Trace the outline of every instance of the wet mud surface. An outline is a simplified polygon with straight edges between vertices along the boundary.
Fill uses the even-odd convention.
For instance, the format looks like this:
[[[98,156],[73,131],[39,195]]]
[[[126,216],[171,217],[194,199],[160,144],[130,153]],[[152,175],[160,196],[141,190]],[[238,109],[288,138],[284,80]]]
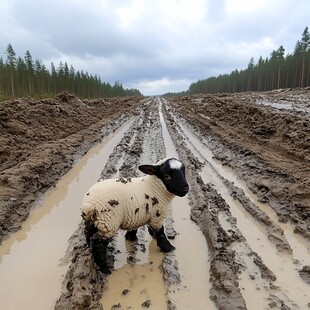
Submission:
[[[114,149],[100,174],[101,178],[138,176],[137,166],[142,163],[155,162],[169,154],[163,137],[162,122],[166,125],[178,156],[185,163],[190,189],[188,196],[191,220],[195,222],[205,239],[209,256],[205,263],[209,269],[204,276],[211,285],[204,293],[209,296],[210,308],[225,309],[306,309],[310,307],[309,261],[310,257],[310,90],[304,89],[261,93],[206,95],[175,98],[145,98],[117,99],[105,101],[83,101],[68,94],[60,94],[53,99],[42,102],[29,99],[6,103],[0,106],[0,166],[0,237],[5,238],[19,228],[37,197],[56,182],[90,147],[132,118],[132,124]],[[126,305],[126,297],[131,298],[134,293],[129,285],[120,288],[119,297],[107,307],[104,303],[109,289],[109,278],[100,272],[94,264],[86,243],[81,222],[70,239],[67,252],[63,260],[69,263],[63,283],[62,293],[56,302],[55,309],[138,309]],[[173,292],[181,286],[183,277],[177,254],[167,254],[159,262],[166,294],[155,297],[145,290],[139,294],[139,308],[144,309],[186,309],[183,303],[173,297]],[[125,261],[129,268],[134,268],[144,261],[137,255],[148,251],[147,232],[142,232],[138,242],[134,244]],[[119,243],[115,239],[109,246],[110,265],[119,271]],[[182,231],[174,228],[174,218],[171,214],[166,223],[166,233],[173,242],[182,236]],[[154,272],[154,261],[147,261],[150,272]],[[194,255],[192,255],[193,268],[196,268]],[[160,307],[157,299],[161,299]]]
[[[76,160],[86,153],[90,147],[112,132],[128,119],[133,113],[140,100],[130,98],[103,100],[81,100],[77,97],[66,93],[62,93],[51,99],[36,101],[30,98],[1,103],[0,109],[0,242],[6,236],[20,228],[22,221],[26,219],[33,203],[41,192],[45,191],[57,181],[64,173],[70,169]],[[121,105],[121,110],[117,107]]]

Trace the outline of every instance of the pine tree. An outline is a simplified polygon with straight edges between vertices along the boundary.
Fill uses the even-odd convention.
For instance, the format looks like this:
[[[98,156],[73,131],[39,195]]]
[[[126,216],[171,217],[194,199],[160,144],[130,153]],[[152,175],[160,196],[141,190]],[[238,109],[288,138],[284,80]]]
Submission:
[[[248,65],[247,71],[248,75],[247,80],[247,91],[251,91],[252,89],[252,78],[254,67],[254,59],[252,56]]]
[[[11,44],[8,44],[6,51],[7,57],[7,63],[9,71],[10,82],[11,90],[11,94],[14,98],[15,95],[14,82],[16,67],[16,55],[14,50]]]
[[[25,61],[27,69],[27,77],[28,93],[30,96],[33,92],[34,84],[34,69],[33,60],[31,55],[29,51],[27,50],[25,54]]]
[[[300,87],[303,87],[304,85],[304,81],[305,63],[306,54],[309,50],[310,46],[310,35],[308,29],[308,27],[307,26],[302,34],[302,38],[300,42],[301,51],[302,57],[301,76],[300,81]]]
[[[278,65],[278,75],[277,79],[278,83],[277,86],[278,90],[280,88],[281,72],[281,68],[283,64],[284,60],[284,54],[285,50],[283,46],[281,45],[276,52],[277,61]]]
[[[4,95],[5,91],[4,89],[6,88],[4,86],[5,82],[5,67],[4,62],[2,56],[0,59],[0,95]]]

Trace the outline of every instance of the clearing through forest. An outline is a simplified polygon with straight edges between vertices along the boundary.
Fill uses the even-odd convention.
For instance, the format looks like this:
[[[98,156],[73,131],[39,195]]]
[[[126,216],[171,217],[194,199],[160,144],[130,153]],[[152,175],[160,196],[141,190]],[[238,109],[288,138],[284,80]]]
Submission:
[[[29,99],[7,102],[0,107],[0,119],[2,147],[0,154],[1,164],[0,187],[1,191],[0,230],[2,241],[0,252],[1,302],[6,309],[13,309],[22,305],[23,309],[103,309],[273,309],[307,309],[310,304],[309,294],[310,284],[310,186],[310,95],[307,89],[256,93],[227,94],[165,98],[135,98],[83,101],[64,92],[51,100],[35,101]],[[161,254],[145,228],[140,228],[137,242],[125,242],[123,232],[119,232],[109,249],[111,262],[115,269],[110,276],[103,275],[94,265],[84,239],[79,209],[81,198],[91,184],[100,178],[136,176],[138,164],[154,162],[166,156],[179,158],[186,165],[190,191],[186,197],[174,199],[166,227],[167,234],[177,248],[173,253]],[[33,201],[37,205],[27,217]],[[44,195],[36,196],[55,184]],[[72,165],[72,169],[58,180]],[[81,157],[94,144],[85,156]]]

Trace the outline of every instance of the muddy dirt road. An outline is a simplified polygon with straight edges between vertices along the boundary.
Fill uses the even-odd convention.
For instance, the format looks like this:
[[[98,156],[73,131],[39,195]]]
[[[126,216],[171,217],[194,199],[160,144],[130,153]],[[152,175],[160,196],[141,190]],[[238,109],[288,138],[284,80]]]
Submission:
[[[0,168],[0,234],[2,241],[0,248],[0,300],[5,309],[189,309],[310,309],[310,90],[303,89],[257,93],[211,95],[176,98],[132,98],[108,100],[82,101],[71,95],[63,93],[50,100],[38,102],[28,99],[0,105]],[[165,156],[180,158],[185,164],[191,189],[187,197],[174,199],[165,229],[176,249],[173,253],[162,255],[145,229],[140,229],[138,242],[125,242],[123,232],[119,232],[110,247],[110,264],[116,269],[106,278],[94,265],[84,239],[79,211],[79,201],[90,185],[100,178],[140,175],[136,168],[140,163],[154,162]],[[45,195],[38,195],[55,184]],[[36,207],[29,214],[30,208],[35,202]],[[82,157],[92,145],[97,145]],[[59,178],[73,166],[70,172]]]

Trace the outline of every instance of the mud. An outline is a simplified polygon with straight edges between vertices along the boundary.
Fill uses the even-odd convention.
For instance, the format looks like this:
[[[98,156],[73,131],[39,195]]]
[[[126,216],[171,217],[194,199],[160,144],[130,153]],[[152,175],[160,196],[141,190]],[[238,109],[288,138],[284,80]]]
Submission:
[[[303,110],[274,108],[269,106],[260,104],[261,98],[270,103],[278,102],[280,108],[284,97],[288,101],[292,100],[295,105],[301,104],[309,108],[310,104],[310,90],[295,90],[280,92],[252,93],[236,94],[231,95],[227,94],[208,96],[178,98],[173,100],[173,105],[182,115],[204,137],[208,138],[209,146],[217,159],[234,170],[241,179],[245,180],[248,186],[259,198],[260,202],[268,202],[276,212],[281,222],[291,221],[294,225],[295,231],[310,239],[310,196],[309,192],[310,180],[310,117],[308,110]]]
[[[139,99],[129,98],[102,100],[81,100],[77,97],[66,93],[62,93],[51,99],[36,101],[30,98],[16,100],[11,102],[1,103],[0,109],[0,242],[6,236],[20,228],[22,221],[26,219],[32,206],[39,195],[54,184],[90,147],[112,132],[128,119],[134,113],[133,110],[139,105]]]
[[[193,294],[194,287],[190,282],[184,291],[191,298],[201,300],[208,296],[208,308],[229,309],[305,309],[309,308],[310,214],[310,93],[308,89],[256,93],[205,95],[164,99],[140,98],[88,101],[63,93],[50,100],[35,101],[30,98],[6,103],[0,107],[0,138],[2,142],[0,151],[1,173],[0,234],[2,238],[18,229],[39,196],[59,179],[90,147],[115,130],[132,116],[133,123],[114,149],[101,173],[101,178],[114,177],[130,177],[138,175],[137,166],[141,163],[154,162],[168,154],[176,153],[186,166],[190,190],[188,198],[191,209],[190,216],[205,239],[209,257],[199,265],[209,266],[206,271],[200,272],[209,283],[204,287],[205,293]],[[142,232],[137,243],[127,252],[122,234],[118,236],[109,247],[109,258],[116,282],[99,271],[93,262],[83,234],[82,221],[70,239],[67,254],[63,259],[70,262],[64,279],[62,292],[54,309],[186,309],[189,305],[174,296],[175,291],[182,292],[185,276],[182,272],[182,261],[186,254],[168,254],[156,259],[155,265],[150,264],[148,255],[158,255],[147,232]],[[148,284],[141,288],[134,285],[136,281],[140,282],[151,272],[157,273],[159,265],[162,275],[163,287],[158,295],[154,295]],[[172,211],[166,224],[167,236],[177,243],[182,237],[182,229],[174,223],[175,217]],[[124,278],[122,269],[127,270],[128,280],[132,271],[137,276],[130,282],[117,282],[117,272]],[[165,123],[174,147],[166,143],[162,128]],[[109,302],[108,292],[118,285]],[[189,253],[195,270],[195,257]],[[138,271],[143,265],[141,280]]]
[[[310,284],[310,265],[308,265],[304,266],[300,271],[299,269],[299,273],[302,279],[309,284]]]

